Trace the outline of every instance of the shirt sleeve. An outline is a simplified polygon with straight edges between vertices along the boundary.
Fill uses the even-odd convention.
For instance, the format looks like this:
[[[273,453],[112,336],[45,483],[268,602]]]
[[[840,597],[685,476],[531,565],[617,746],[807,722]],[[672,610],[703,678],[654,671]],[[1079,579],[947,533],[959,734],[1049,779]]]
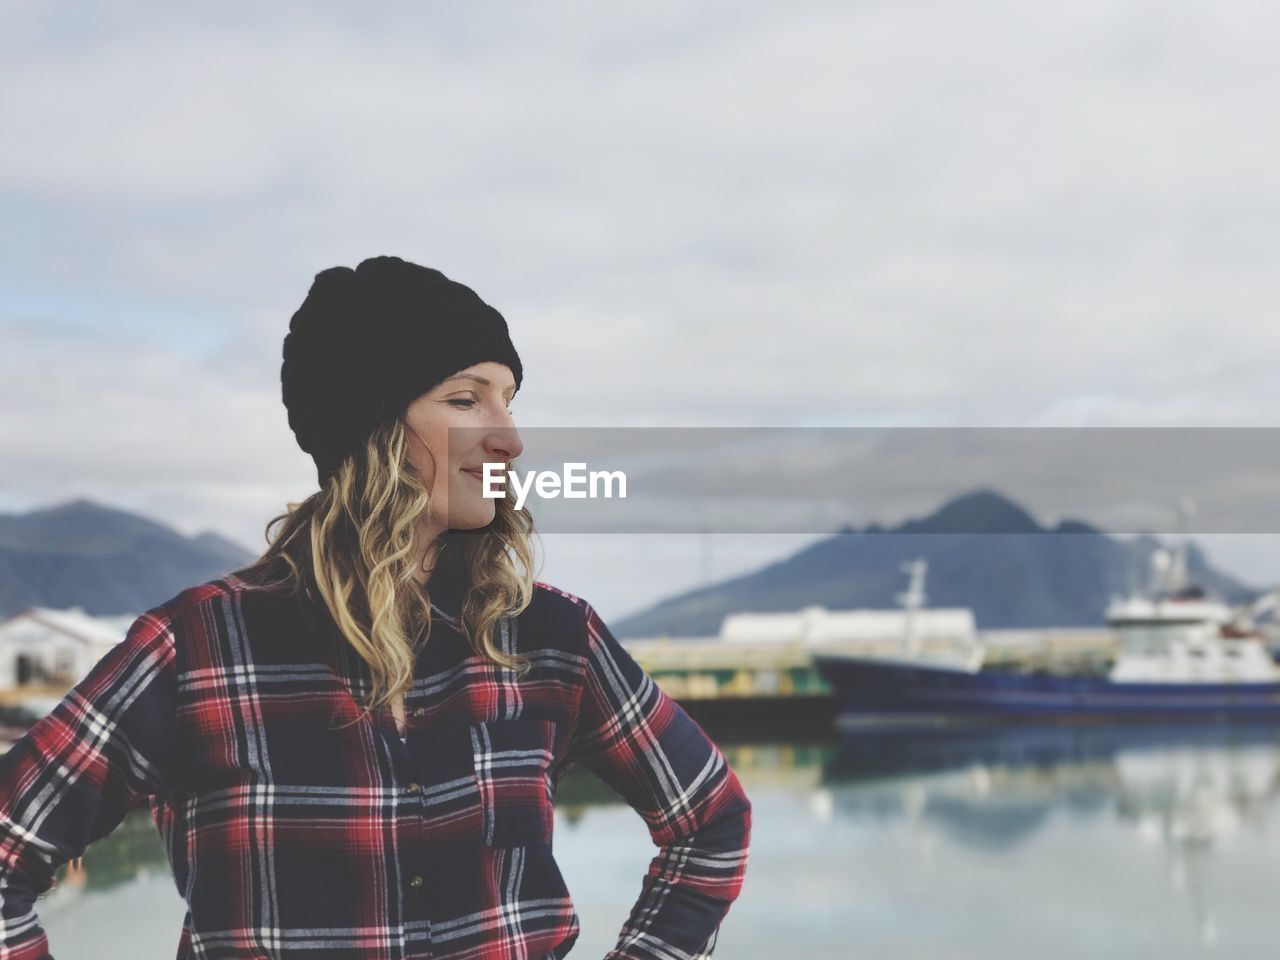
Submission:
[[[652,680],[621,645],[590,605],[586,605],[586,672],[576,725],[564,763],[581,763],[622,796],[645,821],[654,844],[660,848],[644,878],[641,893],[606,960],[695,960],[711,956],[722,920],[741,889],[747,862],[752,808],[731,766],[697,723]]]
[[[0,960],[50,960],[47,938],[36,916],[35,899],[51,888],[57,868],[84,853],[88,845],[113,831],[129,811],[159,789],[174,729],[176,674],[173,635],[168,622],[152,610],[136,619],[125,635],[47,715],[39,720],[0,759]]]

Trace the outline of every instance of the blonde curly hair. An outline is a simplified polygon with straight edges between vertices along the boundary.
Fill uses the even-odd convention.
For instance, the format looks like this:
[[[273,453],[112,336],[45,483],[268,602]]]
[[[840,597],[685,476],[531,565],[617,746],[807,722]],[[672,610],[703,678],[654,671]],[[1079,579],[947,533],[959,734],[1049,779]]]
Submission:
[[[408,456],[407,427],[400,417],[375,430],[360,450],[348,457],[319,491],[271,519],[265,528],[269,547],[259,558],[235,572],[268,589],[286,588],[295,595],[305,591],[321,598],[344,638],[369,667],[373,687],[364,715],[403,694],[412,683],[416,653],[427,639],[432,618],[428,586],[417,582],[423,546],[415,542],[414,532],[430,510],[430,496]],[[495,628],[500,619],[516,615],[528,606],[533,594],[533,518],[526,509],[516,509],[514,493],[508,488],[506,498],[496,500],[495,519],[480,531],[448,531],[439,539],[434,569],[448,564],[468,586],[458,616],[461,628],[478,655],[523,675],[530,667],[527,657],[507,654],[493,643]],[[288,568],[281,577],[264,579],[261,575],[280,560]]]

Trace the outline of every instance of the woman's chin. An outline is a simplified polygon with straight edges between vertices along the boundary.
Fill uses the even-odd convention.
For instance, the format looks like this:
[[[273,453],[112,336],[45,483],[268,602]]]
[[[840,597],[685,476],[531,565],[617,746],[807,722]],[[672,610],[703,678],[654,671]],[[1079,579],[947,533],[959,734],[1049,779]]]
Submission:
[[[459,517],[451,518],[450,528],[461,530],[478,529],[488,526],[493,520],[496,515],[496,509],[491,509],[486,512],[482,509],[477,511],[468,511]]]

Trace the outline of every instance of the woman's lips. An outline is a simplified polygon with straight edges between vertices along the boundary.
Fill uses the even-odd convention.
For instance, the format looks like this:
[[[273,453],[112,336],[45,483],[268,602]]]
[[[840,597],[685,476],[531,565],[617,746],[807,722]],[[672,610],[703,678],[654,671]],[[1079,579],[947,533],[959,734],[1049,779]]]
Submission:
[[[461,471],[478,479],[479,480],[483,481],[483,475],[482,471],[478,470],[472,470],[469,469]]]

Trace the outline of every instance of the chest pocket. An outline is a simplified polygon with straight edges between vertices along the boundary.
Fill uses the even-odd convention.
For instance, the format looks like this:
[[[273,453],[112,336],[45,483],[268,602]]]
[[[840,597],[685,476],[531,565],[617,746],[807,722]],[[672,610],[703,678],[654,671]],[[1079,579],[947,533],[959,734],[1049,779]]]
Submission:
[[[484,843],[492,848],[550,844],[553,825],[553,790],[550,771],[554,756],[556,723],[550,719],[522,717],[493,720],[471,725],[470,730],[474,774],[481,804]]]

